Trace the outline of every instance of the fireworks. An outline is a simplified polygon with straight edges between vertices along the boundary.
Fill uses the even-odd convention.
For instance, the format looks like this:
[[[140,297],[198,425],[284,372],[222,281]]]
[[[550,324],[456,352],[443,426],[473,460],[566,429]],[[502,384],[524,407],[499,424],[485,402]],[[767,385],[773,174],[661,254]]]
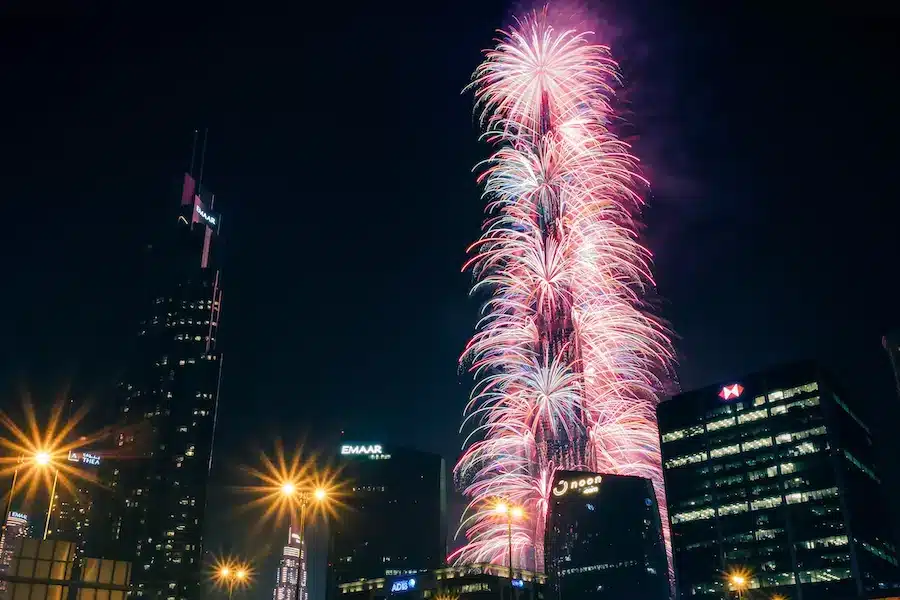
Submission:
[[[553,472],[561,468],[648,477],[654,482],[661,510],[665,511],[655,410],[661,383],[658,377],[673,359],[663,325],[646,312],[643,299],[651,281],[649,252],[638,243],[635,218],[643,203],[637,191],[645,186],[628,145],[611,133],[613,92],[619,74],[607,47],[589,42],[589,34],[552,28],[546,12],[532,14],[502,35],[474,74],[472,85],[486,138],[496,147],[480,175],[489,217],[465,267],[472,270],[476,281],[473,290],[489,292],[481,321],[463,356],[478,381],[466,410],[465,427],[471,430],[455,472],[464,482],[469,504],[460,529],[466,531],[468,543],[454,555],[459,561],[507,563],[507,524],[492,512],[493,499],[501,498],[524,507],[528,518],[512,524],[514,565],[543,570],[543,533]]]

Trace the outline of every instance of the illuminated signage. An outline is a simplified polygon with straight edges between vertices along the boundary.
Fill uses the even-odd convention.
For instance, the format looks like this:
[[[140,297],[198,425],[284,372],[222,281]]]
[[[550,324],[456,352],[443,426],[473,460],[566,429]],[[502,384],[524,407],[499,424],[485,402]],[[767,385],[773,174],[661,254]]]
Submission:
[[[78,462],[93,466],[98,466],[100,463],[100,457],[86,452],[82,453],[80,452],[70,451],[68,454],[68,461],[73,462]]]
[[[370,445],[341,445],[341,455],[367,455],[382,454],[383,452],[382,445],[378,444],[374,444]]]
[[[553,495],[558,497],[564,495],[570,491],[576,490],[585,495],[596,494],[599,490],[599,485],[603,477],[599,475],[589,477],[569,480],[562,480],[558,481],[552,490]]]
[[[744,390],[743,386],[739,384],[734,384],[725,386],[719,391],[718,396],[724,400],[729,400],[734,398],[738,398]]]
[[[25,514],[19,512],[13,511],[12,510],[9,514],[10,517],[19,519],[24,521],[28,521],[28,516]]]
[[[210,225],[215,227],[217,220],[215,216],[206,212],[199,203],[195,203],[195,209],[198,215]]]
[[[414,578],[406,579],[394,581],[391,587],[391,593],[404,592],[414,590],[416,585],[416,579]]]
[[[510,582],[512,586],[518,588],[524,588],[524,581],[520,579],[514,579]]]

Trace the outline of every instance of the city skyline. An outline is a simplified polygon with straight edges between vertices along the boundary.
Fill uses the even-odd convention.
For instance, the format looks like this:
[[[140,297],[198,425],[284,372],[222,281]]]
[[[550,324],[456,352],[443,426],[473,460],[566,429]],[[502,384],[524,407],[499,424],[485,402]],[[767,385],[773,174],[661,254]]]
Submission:
[[[0,38],[12,88],[20,91],[2,100],[11,119],[0,148],[5,218],[0,243],[9,289],[0,309],[0,399],[16,406],[27,391],[35,401],[50,402],[67,389],[101,409],[122,371],[121,352],[141,318],[135,301],[141,252],[163,225],[159,216],[188,165],[193,129],[210,127],[205,177],[227,203],[228,315],[240,314],[221,334],[233,346],[224,378],[213,484],[220,492],[233,484],[233,466],[246,461],[255,440],[317,438],[336,435],[418,447],[455,459],[462,443],[457,428],[471,380],[457,372],[457,360],[478,319],[478,304],[465,299],[471,278],[459,273],[467,243],[478,236],[482,205],[469,169],[486,154],[471,113],[471,97],[458,95],[498,27],[510,23],[506,4],[473,3],[437,8],[435,14],[365,14],[327,18],[296,43],[290,34],[245,37],[237,44],[222,16],[197,15],[198,30],[176,32],[177,24],[132,35],[89,18],[51,25],[34,20]],[[900,410],[882,338],[897,322],[893,268],[897,211],[889,178],[896,119],[878,85],[896,50],[873,16],[816,13],[817,27],[788,18],[776,24],[762,8],[732,7],[720,23],[691,2],[661,7],[640,2],[611,4],[607,28],[626,76],[633,136],[653,191],[645,213],[647,245],[654,252],[662,315],[676,332],[679,383],[688,390],[794,358],[821,358],[859,396],[882,457],[898,448],[887,430]],[[824,98],[836,72],[845,73],[858,109],[850,117]],[[335,45],[334,22],[340,22],[352,44],[336,45],[332,62],[313,61],[308,77],[296,78],[297,61]],[[225,502],[213,510],[211,527],[242,518]],[[347,148],[362,139],[381,147],[350,162]],[[223,535],[209,539],[212,551],[246,543]],[[354,93],[365,89],[367,120],[348,119],[360,106]],[[414,98],[398,98],[413,72],[418,75]],[[272,586],[260,579],[249,595],[268,598]],[[866,138],[851,154],[846,147],[848,135]],[[461,502],[454,498],[450,522],[458,516]],[[337,91],[325,101],[313,90]],[[833,39],[851,40],[836,51]]]

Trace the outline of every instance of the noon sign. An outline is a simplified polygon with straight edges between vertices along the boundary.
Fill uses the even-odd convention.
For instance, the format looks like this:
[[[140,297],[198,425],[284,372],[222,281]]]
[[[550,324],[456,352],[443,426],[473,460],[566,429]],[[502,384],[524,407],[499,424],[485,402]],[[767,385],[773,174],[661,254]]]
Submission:
[[[588,495],[593,494],[599,491],[599,487],[602,477],[598,475],[589,477],[576,479],[563,479],[557,482],[552,491],[553,495],[558,497],[566,494],[570,491],[578,491],[584,495]]]

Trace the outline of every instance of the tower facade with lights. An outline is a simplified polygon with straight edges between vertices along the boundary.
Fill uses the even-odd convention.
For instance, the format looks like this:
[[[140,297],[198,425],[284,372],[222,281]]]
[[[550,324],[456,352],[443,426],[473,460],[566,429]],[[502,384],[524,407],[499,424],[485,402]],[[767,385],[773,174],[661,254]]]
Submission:
[[[305,600],[309,597],[306,582],[306,555],[303,541],[293,519],[288,531],[288,543],[284,546],[277,573],[275,587],[273,591],[273,600]],[[297,598],[299,582],[299,599]]]
[[[146,317],[141,321],[136,341],[136,351],[122,389],[121,419],[125,426],[116,434],[116,454],[122,459],[114,474],[119,507],[114,525],[115,535],[125,557],[134,562],[135,596],[164,600],[191,600],[200,596],[202,581],[203,531],[223,354],[217,344],[222,298],[219,240],[221,215],[214,211],[215,197],[202,188],[191,175],[185,173],[180,202],[161,244],[149,248],[152,292]]]
[[[658,414],[678,591],[680,596],[706,600],[726,598],[732,591],[725,572],[754,594],[818,600],[848,597],[865,597],[898,584],[897,551],[888,536],[889,526],[869,428],[828,375],[814,364],[799,362],[675,396],[658,407]]]

